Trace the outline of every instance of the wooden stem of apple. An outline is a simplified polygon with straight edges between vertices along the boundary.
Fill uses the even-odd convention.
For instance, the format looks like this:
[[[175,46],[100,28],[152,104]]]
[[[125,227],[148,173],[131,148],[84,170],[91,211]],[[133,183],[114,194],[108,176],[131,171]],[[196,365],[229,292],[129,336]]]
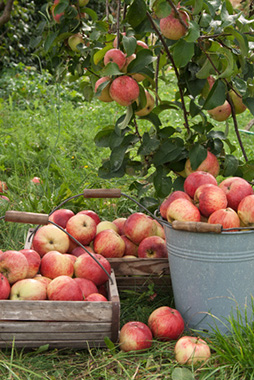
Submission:
[[[180,82],[180,77],[179,73],[172,56],[164,39],[154,22],[149,12],[147,11],[146,13],[149,20],[152,26],[162,43],[166,53],[170,61],[175,72],[175,73],[178,83]],[[190,131],[189,124],[188,120],[186,107],[185,104],[185,100],[183,94],[183,90],[182,92],[181,86],[177,86],[179,87],[179,93],[180,95],[183,112],[185,123],[184,121],[185,128],[186,128],[189,133]]]

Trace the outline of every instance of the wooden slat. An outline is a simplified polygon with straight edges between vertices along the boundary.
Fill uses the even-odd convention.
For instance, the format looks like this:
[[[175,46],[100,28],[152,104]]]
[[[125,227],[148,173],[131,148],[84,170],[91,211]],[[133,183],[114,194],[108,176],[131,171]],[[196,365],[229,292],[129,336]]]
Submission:
[[[74,350],[81,349],[88,349],[91,347],[98,347],[102,348],[107,347],[103,339],[89,341],[87,340],[77,340],[73,339],[69,340],[58,340],[56,339],[51,341],[43,340],[38,343],[34,341],[30,341],[24,340],[15,342],[15,347],[18,348],[34,348],[45,345],[49,345],[49,348],[61,348],[76,349]],[[0,348],[7,348],[7,347],[11,348],[13,343],[11,342],[1,342],[0,340]]]
[[[144,258],[130,259],[112,258],[109,259],[111,266],[114,270],[115,274],[117,278],[124,275],[144,276],[159,275],[157,276],[169,274],[169,266],[167,258],[157,259],[142,259]]]
[[[27,334],[27,332],[21,333],[11,332],[13,333],[6,333],[0,334],[0,341],[6,341],[11,342],[15,337],[15,342],[22,340],[33,341],[37,344],[41,341],[47,340],[49,342],[53,340],[74,340],[72,339],[79,340],[103,340],[105,336],[111,336],[111,326],[110,324],[105,332],[97,332],[91,331],[93,332],[75,333],[53,333],[48,333],[48,331],[39,333],[31,333]]]

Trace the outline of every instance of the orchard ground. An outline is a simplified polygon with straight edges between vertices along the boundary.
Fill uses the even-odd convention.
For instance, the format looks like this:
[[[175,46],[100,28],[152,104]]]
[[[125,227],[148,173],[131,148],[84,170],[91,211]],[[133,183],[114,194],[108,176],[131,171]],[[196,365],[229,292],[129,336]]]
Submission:
[[[32,68],[21,68],[14,73],[6,73],[0,80],[0,111],[0,180],[7,182],[9,202],[2,200],[0,204],[1,217],[7,209],[23,211],[48,213],[62,201],[74,195],[81,194],[84,188],[115,187],[137,199],[137,192],[129,189],[129,185],[133,180],[132,176],[102,181],[98,176],[96,171],[108,153],[107,149],[95,147],[93,139],[100,128],[114,123],[124,109],[114,103],[106,104],[96,100],[86,104],[74,85],[54,85],[51,78],[45,73],[39,74]],[[3,378],[18,379],[76,379],[119,379],[120,375],[123,379],[177,379],[184,374],[186,379],[221,379],[236,380],[253,378],[253,331],[240,332],[238,322],[232,321],[236,332],[233,337],[223,337],[216,333],[209,341],[212,351],[212,359],[206,364],[200,367],[184,367],[180,375],[173,353],[175,342],[162,343],[154,342],[151,349],[142,353],[123,353],[115,346],[109,343],[109,348],[103,350],[91,348],[87,351],[63,350],[49,350],[45,347],[30,351],[15,349],[15,342],[13,349],[3,349],[0,353],[0,373]],[[156,308],[163,305],[173,306],[173,299],[170,289],[166,292],[159,293],[154,297],[154,289],[150,286],[145,293],[126,291],[121,295],[121,325],[130,320],[137,320],[147,323],[148,316]],[[76,212],[82,208],[88,208],[97,212],[104,220],[112,220],[118,217],[125,217],[139,208],[133,202],[124,198],[108,200],[98,199],[86,200],[81,196],[69,201],[65,206]],[[2,250],[23,248],[28,226],[20,224],[1,222],[0,238]],[[168,83],[162,85],[162,95],[164,99],[173,100],[176,89],[170,70],[167,74]],[[182,116],[174,110],[161,115],[165,125],[182,126]],[[240,132],[249,160],[254,160],[253,145],[254,135]],[[228,131],[229,141],[238,146],[231,119],[228,123],[216,123],[216,130]],[[239,119],[239,128],[243,130],[252,117],[247,110]],[[234,153],[239,159],[243,159],[240,147]],[[41,183],[35,183],[30,180],[35,176],[41,179]],[[146,121],[142,121],[142,128],[150,128]],[[142,181],[142,177],[135,180]]]

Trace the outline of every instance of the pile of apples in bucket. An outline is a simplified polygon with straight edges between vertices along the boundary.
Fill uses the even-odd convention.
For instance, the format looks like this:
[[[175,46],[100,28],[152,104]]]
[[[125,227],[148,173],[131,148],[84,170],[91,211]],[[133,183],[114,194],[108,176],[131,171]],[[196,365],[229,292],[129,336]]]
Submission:
[[[220,224],[223,229],[229,229],[254,226],[254,192],[250,183],[244,179],[239,177],[230,177],[225,179],[218,183],[216,179],[219,172],[219,164],[216,156],[208,151],[207,157],[201,164],[196,171],[191,170],[189,158],[186,163],[185,170],[187,176],[184,182],[184,191],[174,191],[163,201],[160,207],[160,211],[162,218],[170,222],[177,220],[187,222],[206,222],[210,224]]]

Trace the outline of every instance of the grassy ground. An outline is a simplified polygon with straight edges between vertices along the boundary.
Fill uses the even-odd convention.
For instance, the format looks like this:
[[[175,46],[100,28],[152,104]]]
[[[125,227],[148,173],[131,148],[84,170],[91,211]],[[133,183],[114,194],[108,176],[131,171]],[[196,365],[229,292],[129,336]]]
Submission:
[[[121,113],[121,109],[112,104],[102,104],[96,100],[87,104],[72,86],[66,87],[51,84],[51,78],[44,74],[40,77],[30,69],[23,70],[22,66],[16,76],[8,75],[0,79],[0,120],[0,180],[8,182],[10,203],[0,202],[0,217],[9,208],[21,211],[40,212],[48,213],[65,198],[82,193],[84,188],[117,187],[130,194],[128,187],[133,178],[114,179],[110,181],[101,180],[95,172],[108,152],[95,147],[92,139],[101,127],[114,123]],[[231,319],[232,333],[224,337],[218,332],[208,338],[213,356],[209,362],[199,367],[184,366],[180,368],[174,360],[173,349],[175,342],[162,343],[154,341],[152,347],[148,352],[127,354],[120,351],[117,346],[111,346],[107,349],[73,350],[49,350],[45,347],[29,351],[14,349],[4,349],[0,351],[0,379],[49,379],[53,380],[110,379],[186,379],[208,379],[243,380],[254,379],[254,337],[253,326],[246,326],[237,319]],[[129,320],[140,320],[146,323],[150,312],[161,305],[174,305],[171,291],[161,292],[152,301],[150,297],[153,288],[145,292],[121,292],[121,325]],[[76,211],[81,207],[93,209],[104,219],[113,219],[118,216],[125,216],[136,210],[137,206],[127,199],[109,200],[85,200],[81,197],[68,203],[68,207]],[[0,221],[0,249],[23,249],[28,226]],[[182,121],[181,116],[173,112],[163,114],[164,123],[181,126]],[[253,136],[242,133],[242,137],[249,159],[253,159]],[[163,97],[172,100],[176,89],[171,79],[163,89]],[[252,116],[246,112],[238,119],[242,130]],[[42,185],[36,185],[30,181],[35,176],[39,176],[43,181]],[[231,121],[228,126],[231,141],[236,141]],[[239,148],[235,153],[241,160],[242,154]],[[226,124],[222,123],[217,127],[224,129]]]

